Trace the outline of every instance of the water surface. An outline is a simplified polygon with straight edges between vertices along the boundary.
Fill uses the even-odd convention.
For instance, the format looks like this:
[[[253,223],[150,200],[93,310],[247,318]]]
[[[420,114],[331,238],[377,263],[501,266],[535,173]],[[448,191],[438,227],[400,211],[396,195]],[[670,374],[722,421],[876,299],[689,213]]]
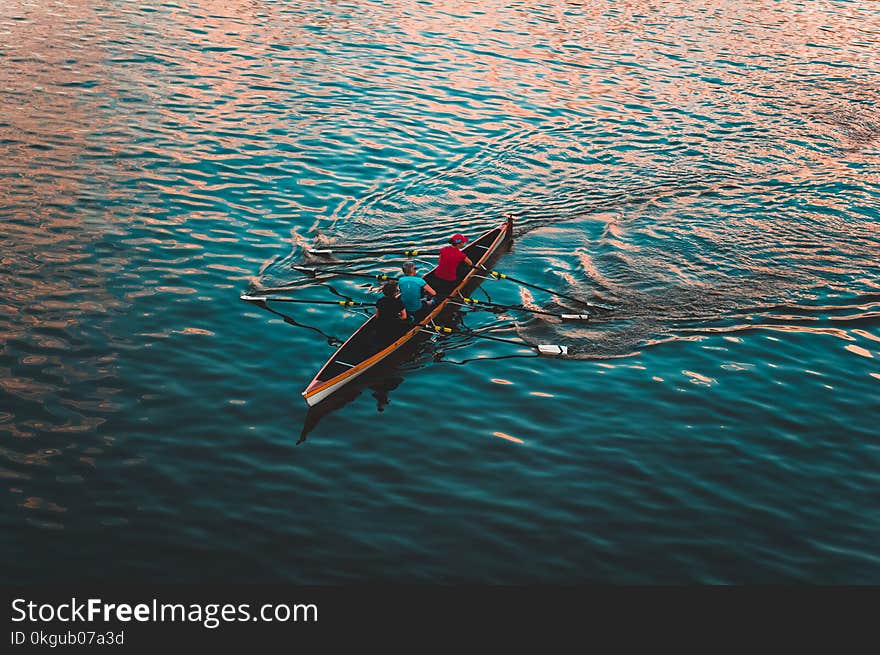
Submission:
[[[880,418],[880,119],[877,69],[880,13],[873,2],[593,3],[494,1],[301,2],[35,3],[13,0],[0,6],[0,305],[0,458],[3,576],[6,581],[575,582],[657,583],[880,582],[880,458],[876,427]],[[453,231],[477,236],[508,212],[517,214],[516,242],[497,267],[513,276],[615,309],[576,326],[519,314],[469,314],[471,328],[497,326],[499,336],[567,345],[573,357],[553,361],[508,344],[457,336],[353,392],[334,411],[308,415],[300,392],[332,351],[329,341],[351,334],[364,317],[326,305],[278,307],[307,329],[238,300],[241,292],[288,284],[300,299],[374,298],[362,281],[340,277],[323,286],[289,268],[304,261],[303,244],[434,249]],[[580,308],[561,298],[494,280],[482,287],[493,301],[569,312]],[[393,273],[399,259],[353,256],[357,269]]]

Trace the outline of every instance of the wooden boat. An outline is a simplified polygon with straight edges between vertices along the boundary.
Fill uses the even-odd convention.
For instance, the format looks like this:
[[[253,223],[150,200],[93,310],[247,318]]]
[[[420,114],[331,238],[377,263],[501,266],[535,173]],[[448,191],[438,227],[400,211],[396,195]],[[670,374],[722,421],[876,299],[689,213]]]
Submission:
[[[442,325],[442,320],[455,305],[450,306],[450,301],[469,295],[482,281],[486,268],[506,249],[512,238],[512,218],[488,231],[465,247],[463,251],[474,264],[473,268],[461,264],[457,282],[448,296],[438,301],[432,310],[398,338],[388,345],[377,332],[375,315],[371,316],[330,358],[319,371],[302,394],[310,406],[314,406],[372,368],[381,363],[409,343],[420,339],[436,325]],[[424,276],[429,285],[434,277],[435,269]]]

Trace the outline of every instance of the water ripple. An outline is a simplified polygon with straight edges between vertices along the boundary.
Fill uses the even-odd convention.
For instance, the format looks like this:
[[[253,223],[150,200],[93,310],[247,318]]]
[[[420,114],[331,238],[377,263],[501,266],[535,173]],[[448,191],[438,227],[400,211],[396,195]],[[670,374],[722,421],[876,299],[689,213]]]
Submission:
[[[542,4],[430,0],[383,3],[165,3],[153,7],[10,1],[0,7],[0,309],[0,479],[6,481],[3,530],[19,581],[103,579],[335,582],[865,582],[880,579],[876,554],[877,384],[880,377],[879,87],[876,78],[878,12],[872,3],[819,2]],[[477,235],[508,211],[517,214],[515,247],[497,265],[515,277],[614,308],[581,325],[489,313],[468,315],[471,328],[498,326],[531,342],[567,344],[575,361],[541,359],[509,345],[454,337],[351,393],[326,414],[306,414],[297,392],[327,356],[332,338],[352,333],[363,316],[297,306],[286,320],[241,305],[241,289],[289,286],[304,297],[372,299],[370,286],[344,279],[316,282],[292,271],[310,242],[435,251],[454,231]],[[482,288],[495,302],[557,310],[577,309],[563,298],[492,280]],[[399,260],[354,256],[357,270],[395,272]],[[62,558],[46,544],[46,531],[63,530],[69,547]]]

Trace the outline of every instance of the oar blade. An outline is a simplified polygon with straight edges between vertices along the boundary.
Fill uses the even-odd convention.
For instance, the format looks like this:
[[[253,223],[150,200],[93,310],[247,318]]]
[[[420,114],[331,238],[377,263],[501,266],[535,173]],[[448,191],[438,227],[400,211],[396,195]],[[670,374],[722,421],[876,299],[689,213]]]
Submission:
[[[568,347],[563,345],[541,344],[537,346],[538,355],[559,357],[568,355]]]

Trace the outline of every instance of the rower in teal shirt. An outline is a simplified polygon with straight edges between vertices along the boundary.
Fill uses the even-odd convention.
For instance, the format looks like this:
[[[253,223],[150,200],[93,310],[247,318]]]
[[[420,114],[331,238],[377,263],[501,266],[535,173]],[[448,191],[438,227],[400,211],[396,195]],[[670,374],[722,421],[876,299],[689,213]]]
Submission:
[[[400,291],[400,298],[408,314],[413,316],[423,308],[423,304],[421,296],[422,288],[428,294],[432,296],[436,295],[435,290],[422,278],[416,275],[416,268],[413,262],[407,261],[402,266],[404,276],[398,279],[398,284]]]

